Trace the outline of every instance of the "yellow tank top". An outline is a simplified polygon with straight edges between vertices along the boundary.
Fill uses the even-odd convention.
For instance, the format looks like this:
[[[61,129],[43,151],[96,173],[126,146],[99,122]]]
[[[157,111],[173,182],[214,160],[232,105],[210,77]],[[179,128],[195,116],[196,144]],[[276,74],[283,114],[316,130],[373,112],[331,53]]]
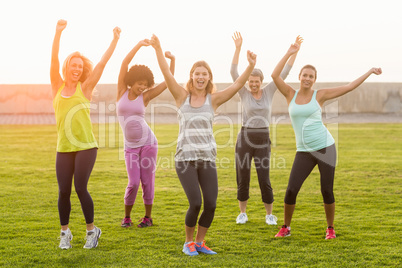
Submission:
[[[59,89],[53,101],[53,105],[55,113],[58,137],[57,142],[57,152],[73,152],[85,150],[98,147],[96,139],[93,133],[91,120],[90,117],[90,102],[83,94],[80,81],[77,85],[75,93],[70,97],[64,97],[60,94],[65,86],[64,82]]]

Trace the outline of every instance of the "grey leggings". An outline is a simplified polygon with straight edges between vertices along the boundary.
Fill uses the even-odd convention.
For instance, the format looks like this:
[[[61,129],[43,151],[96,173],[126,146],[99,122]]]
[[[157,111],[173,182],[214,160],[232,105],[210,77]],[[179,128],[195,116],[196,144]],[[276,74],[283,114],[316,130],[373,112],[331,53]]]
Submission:
[[[193,227],[196,225],[198,216],[200,211],[203,198],[204,202],[203,211],[198,222],[199,226],[209,228],[213,220],[215,211],[218,192],[217,172],[215,162],[198,160],[199,161],[176,161],[176,171],[189,202],[189,207],[186,214],[185,223],[187,227]],[[202,190],[202,196],[200,195]]]
[[[294,160],[285,197],[285,203],[291,205],[296,204],[296,197],[302,185],[317,164],[320,172],[321,193],[325,204],[331,204],[335,202],[333,191],[333,187],[336,161],[336,149],[334,144],[330,146],[314,152],[297,152]]]

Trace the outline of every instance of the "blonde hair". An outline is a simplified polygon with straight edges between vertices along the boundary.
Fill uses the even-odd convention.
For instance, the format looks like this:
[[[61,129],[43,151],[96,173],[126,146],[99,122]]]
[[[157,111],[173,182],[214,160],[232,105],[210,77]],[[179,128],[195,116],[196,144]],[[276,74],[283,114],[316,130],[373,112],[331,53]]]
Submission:
[[[79,52],[73,52],[66,58],[63,64],[62,69],[63,80],[65,81],[67,76],[67,69],[69,65],[72,58],[80,58],[83,62],[83,72],[79,80],[82,84],[92,73],[93,69],[93,64],[88,58],[84,56]]]
[[[197,67],[202,67],[206,68],[209,74],[210,78],[210,79],[208,82],[206,89],[207,94],[211,94],[215,92],[216,90],[215,84],[213,82],[213,77],[211,69],[209,65],[204,61],[198,61],[194,63],[190,71],[189,80],[185,86],[185,88],[190,94],[194,88],[192,76],[194,72]]]

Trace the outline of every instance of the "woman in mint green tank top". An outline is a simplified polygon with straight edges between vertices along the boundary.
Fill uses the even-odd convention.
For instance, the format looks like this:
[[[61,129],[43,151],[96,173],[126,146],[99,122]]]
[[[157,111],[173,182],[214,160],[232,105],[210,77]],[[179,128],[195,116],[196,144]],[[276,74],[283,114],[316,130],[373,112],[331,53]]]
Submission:
[[[59,248],[64,249],[71,249],[71,241],[73,237],[69,228],[69,220],[71,209],[70,196],[74,177],[74,184],[86,222],[87,232],[85,248],[88,249],[97,247],[101,231],[98,227],[94,226],[94,206],[92,198],[87,189],[88,181],[97,156],[97,143],[93,134],[89,112],[92,93],[102,74],[106,64],[114,52],[120,35],[120,30],[117,26],[113,31],[113,40],[100,61],[94,68],[88,59],[78,52],[71,53],[64,62],[62,69],[63,79],[60,74],[59,51],[60,40],[62,31],[66,28],[67,22],[60,19],[57,24],[52,49],[50,73],[53,101],[55,112],[58,136],[56,162],[56,173],[59,190],[58,206],[61,229]]]
[[[317,90],[312,89],[317,77],[317,72],[314,66],[308,64],[302,68],[299,74],[300,87],[297,91],[283,81],[280,75],[288,59],[300,50],[300,45],[296,43],[291,45],[287,52],[277,65],[272,74],[273,81],[287,100],[289,113],[296,138],[296,144],[297,150],[290,175],[284,203],[284,224],[278,233],[274,237],[281,237],[290,236],[290,227],[291,221],[295,207],[297,195],[303,183],[307,178],[315,166],[318,165],[320,174],[321,191],[323,198],[327,224],[326,235],[325,239],[332,239],[336,237],[334,229],[335,201],[333,193],[333,188],[336,160],[336,152],[333,137],[323,124],[321,114],[321,108],[326,101],[339,97],[355,89],[367,79],[372,74],[380,75],[382,72],[381,68],[372,68],[367,72],[355,80],[346,85],[332,88],[328,88]]]

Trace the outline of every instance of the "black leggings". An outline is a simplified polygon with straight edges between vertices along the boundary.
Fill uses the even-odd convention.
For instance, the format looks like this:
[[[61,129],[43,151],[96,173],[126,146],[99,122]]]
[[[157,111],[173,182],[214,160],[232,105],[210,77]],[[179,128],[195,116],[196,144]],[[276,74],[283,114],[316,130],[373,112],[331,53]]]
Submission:
[[[73,177],[74,175],[74,182],[75,190],[80,201],[82,210],[87,224],[93,223],[94,219],[94,206],[92,198],[87,189],[87,184],[97,156],[97,148],[75,152],[65,153],[57,152],[56,159],[56,172],[59,189],[58,210],[59,208],[60,225],[68,225],[71,209],[71,204],[70,199]]]
[[[336,149],[334,144],[330,146],[314,152],[297,152],[293,164],[285,197],[285,203],[291,205],[296,204],[296,197],[302,185],[313,169],[317,164],[320,172],[321,191],[323,198],[325,204],[331,204],[335,202],[333,191],[333,187],[336,161]]]
[[[247,201],[249,198],[250,175],[252,158],[253,158],[257,173],[259,185],[263,202],[269,204],[274,202],[273,192],[270,181],[270,156],[271,152],[269,134],[269,128],[258,128],[256,129],[243,127],[238,135],[235,149],[236,153],[236,168],[237,190],[237,199],[240,201]]]
[[[199,161],[176,161],[176,171],[189,202],[189,207],[186,214],[185,223],[187,227],[195,227],[201,207],[202,199],[204,200],[204,204],[203,211],[198,222],[199,226],[209,228],[213,220],[215,211],[218,192],[218,184],[216,167],[215,162],[198,160]],[[202,192],[202,198],[201,195],[201,190]]]

